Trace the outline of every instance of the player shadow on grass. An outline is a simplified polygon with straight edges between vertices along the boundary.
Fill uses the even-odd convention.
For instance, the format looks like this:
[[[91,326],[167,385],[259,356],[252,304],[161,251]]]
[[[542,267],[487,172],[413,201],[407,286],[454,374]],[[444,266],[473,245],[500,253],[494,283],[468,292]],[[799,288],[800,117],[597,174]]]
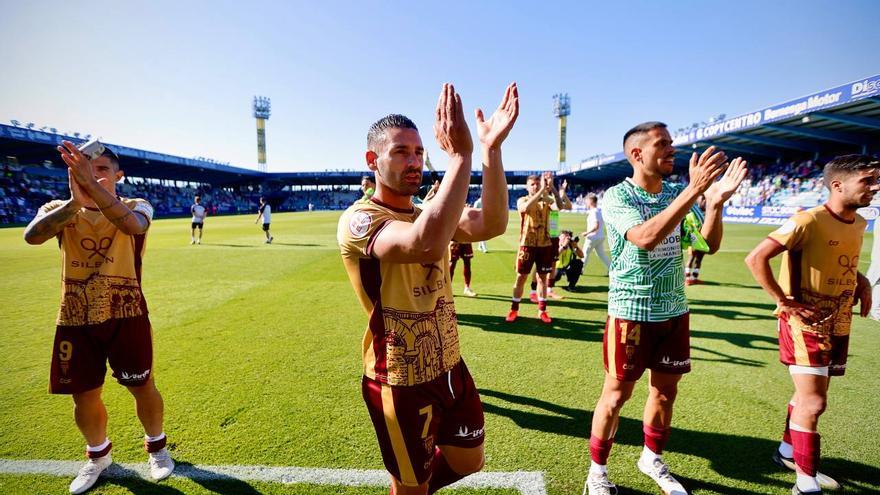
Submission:
[[[780,487],[780,493],[787,493],[794,480],[794,473],[777,468],[769,459],[779,441],[742,435],[688,430],[674,427],[666,450],[706,459],[715,473],[723,477],[760,485]],[[507,418],[522,428],[583,439],[588,438],[593,411],[559,405],[536,398],[520,396],[489,389],[480,389],[484,412]],[[843,483],[846,493],[877,493],[880,468],[839,458],[823,458],[821,469]],[[677,478],[692,491],[698,489],[727,495],[761,493],[686,477],[673,466],[673,471]],[[615,443],[639,447],[643,444],[642,421],[621,416]],[[639,410],[644,398],[634,397],[627,410]],[[620,493],[642,493],[620,486]],[[628,462],[636,459],[619,459],[613,462]],[[535,408],[547,412],[534,412]],[[622,478],[618,483],[627,484]],[[503,401],[513,405],[501,405]],[[522,406],[531,410],[521,410]]]
[[[721,282],[706,280],[700,280],[700,285],[719,287],[741,288],[760,289],[760,286],[756,284],[742,284],[730,282]]]
[[[601,323],[561,318],[554,318],[551,324],[544,324],[536,317],[537,309],[534,313],[521,309],[519,319],[513,323],[506,322],[503,316],[476,314],[465,314],[459,313],[457,317],[459,325],[472,326],[487,331],[511,334],[556,338],[582,341],[601,342],[603,337],[604,322]]]
[[[204,488],[212,492],[223,495],[259,495],[261,492],[253,487],[246,481],[227,475],[205,470],[197,467],[187,462],[179,462],[175,470],[176,475],[190,479]]]
[[[211,492],[222,495],[258,495],[262,493],[245,481],[231,476],[201,469],[187,462],[178,461],[174,473],[174,477],[189,479]],[[144,479],[141,474],[133,470],[125,468],[118,464],[113,464],[102,479],[108,483],[124,487],[136,495],[181,495],[185,492],[165,484]]]
[[[548,299],[548,310],[552,312],[553,307],[565,307],[579,310],[604,312],[607,307],[607,303],[604,299],[600,300],[596,300],[570,297],[559,300]],[[487,293],[480,293],[478,299],[503,301],[509,303],[511,299],[510,295],[502,295]],[[520,313],[527,311],[531,308],[537,313],[537,305],[533,303],[529,300],[528,295],[525,295],[520,305]]]
[[[184,493],[176,488],[144,479],[139,472],[123,467],[118,464],[111,464],[111,466],[104,472],[93,490],[100,494],[100,489],[104,484],[122,486],[135,495],[181,495]]]
[[[776,320],[776,316],[772,316],[776,306],[772,304],[724,300],[725,301],[711,300],[692,299],[688,298],[688,305],[692,314],[706,315],[713,316],[726,320],[740,321],[745,320]],[[734,308],[757,309],[758,313],[745,312]]]

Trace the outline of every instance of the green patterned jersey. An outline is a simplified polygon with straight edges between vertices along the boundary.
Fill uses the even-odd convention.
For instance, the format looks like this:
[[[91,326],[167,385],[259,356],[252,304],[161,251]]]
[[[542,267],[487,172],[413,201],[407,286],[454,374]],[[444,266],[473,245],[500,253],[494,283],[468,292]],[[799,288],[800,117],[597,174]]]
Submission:
[[[624,239],[628,230],[643,223],[666,209],[684,189],[684,185],[663,182],[661,192],[657,194],[649,193],[628,179],[607,190],[603,198],[603,210],[611,253],[611,263],[609,274],[608,314],[617,318],[638,321],[664,321],[687,312],[688,308],[685,294],[681,242],[681,229],[675,229],[650,252]],[[695,205],[692,210],[699,220],[703,221],[703,212]]]

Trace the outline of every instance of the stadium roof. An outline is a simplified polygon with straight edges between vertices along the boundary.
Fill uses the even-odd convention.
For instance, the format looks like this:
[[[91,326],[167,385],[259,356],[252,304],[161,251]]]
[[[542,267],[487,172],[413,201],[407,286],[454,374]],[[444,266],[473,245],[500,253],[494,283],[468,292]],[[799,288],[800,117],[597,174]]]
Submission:
[[[686,167],[690,151],[703,149],[715,145],[731,154],[741,155],[748,158],[773,161],[802,158],[817,158],[824,155],[844,153],[876,153],[880,148],[880,74],[822,91],[739,116],[692,128],[673,136],[673,144],[680,152],[676,158],[676,167]],[[593,157],[568,168],[562,175],[584,182],[597,182],[617,179],[630,175],[632,169],[622,151],[614,154]]]
[[[288,185],[360,185],[361,177],[369,172],[366,168],[360,171],[287,172],[269,173],[202,160],[171,155],[106,143],[119,155],[121,166],[128,176],[212,184],[218,186],[272,182]],[[0,124],[0,158],[13,155],[21,164],[32,165],[51,162],[54,169],[45,171],[49,175],[61,174],[66,167],[55,148],[63,139],[82,144],[85,139],[27,128]],[[528,175],[540,173],[539,171],[506,171],[508,184],[524,184]],[[482,173],[478,170],[473,173],[471,181],[476,185],[482,182]],[[429,172],[425,171],[426,181]]]
[[[261,182],[266,174],[253,170],[197,159],[187,158],[106,143],[119,155],[122,169],[132,176],[216,184],[221,185],[230,183]],[[66,168],[55,148],[64,139],[80,144],[84,139],[31,129],[0,124],[0,150],[6,155],[14,156],[23,164],[37,164],[50,161],[59,168]]]

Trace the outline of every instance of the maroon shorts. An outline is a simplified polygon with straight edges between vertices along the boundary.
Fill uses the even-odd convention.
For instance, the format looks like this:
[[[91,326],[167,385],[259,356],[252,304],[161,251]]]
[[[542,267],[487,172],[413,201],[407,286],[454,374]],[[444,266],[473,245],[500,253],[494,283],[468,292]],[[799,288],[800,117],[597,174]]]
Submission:
[[[558,236],[554,237],[551,237],[551,244],[553,256],[553,262],[558,261],[559,257],[559,245],[560,241]]]
[[[473,253],[472,243],[457,243],[453,242],[450,246],[450,260],[452,261],[456,260],[460,258],[473,258],[474,254]]]
[[[829,376],[841,376],[845,374],[849,340],[849,335],[837,336],[828,334],[824,335],[799,329],[790,325],[788,321],[780,318],[778,322],[778,330],[780,361],[784,364],[811,367],[828,367]]]
[[[152,334],[151,327],[147,314],[136,317],[110,320],[96,325],[72,326],[57,326],[54,343],[50,374],[50,394],[74,394],[94,389],[103,385],[106,373],[106,365],[108,361],[113,371],[113,376],[121,384],[127,386],[139,386],[145,384],[151,376],[152,362]]]
[[[517,273],[526,275],[531,273],[534,264],[536,268],[539,273],[551,273],[554,265],[554,256],[552,245],[543,247],[525,246],[520,246],[516,263],[516,269]]]
[[[465,448],[479,447],[484,442],[484,415],[479,395],[466,366],[462,360],[448,372],[430,382],[413,386],[391,386],[366,377],[362,381],[362,393],[374,426],[385,467],[398,481],[407,486],[417,486],[429,480],[436,445],[446,445]]]
[[[615,374],[619,381],[637,381],[643,374],[645,369],[672,374],[684,374],[691,370],[689,339],[689,312],[660,322],[643,322],[618,319],[611,316],[607,318],[603,342],[603,350],[604,364],[606,372]]]

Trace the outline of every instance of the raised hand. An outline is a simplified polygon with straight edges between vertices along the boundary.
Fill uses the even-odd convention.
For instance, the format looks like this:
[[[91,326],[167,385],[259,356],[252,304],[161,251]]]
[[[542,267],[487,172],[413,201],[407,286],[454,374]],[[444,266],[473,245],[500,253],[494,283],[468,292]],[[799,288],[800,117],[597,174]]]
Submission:
[[[695,188],[698,192],[703,193],[713,184],[715,180],[726,168],[726,156],[723,151],[717,150],[715,146],[710,146],[698,157],[696,152],[693,153],[689,165],[689,177],[690,185]]]
[[[515,81],[507,87],[503,98],[499,106],[488,120],[484,120],[483,112],[479,107],[475,110],[477,126],[477,132],[482,145],[491,149],[496,149],[500,147],[512,128],[518,116],[519,110],[518,91]]]
[[[747,168],[748,163],[740,157],[736,157],[730,164],[719,181],[713,183],[704,193],[707,203],[718,204],[722,204],[728,200],[737,189],[749,172]]]
[[[93,202],[91,198],[82,187],[74,178],[72,170],[68,169],[69,186],[71,194],[71,200],[80,205],[90,204]]]
[[[798,302],[792,299],[786,299],[777,303],[777,313],[783,315],[787,318],[793,316],[797,317],[806,324],[814,326],[825,320],[821,312],[814,306]]]
[[[73,178],[76,183],[84,189],[91,184],[96,182],[90,160],[84,155],[80,151],[71,141],[62,141],[63,146],[58,146],[57,149],[60,152],[62,160],[67,164],[69,172],[69,176]]]
[[[435,136],[440,147],[450,155],[456,155],[471,156],[473,149],[472,138],[464,116],[460,95],[456,93],[453,84],[445,83],[439,97],[436,112],[436,118],[434,126]]]

